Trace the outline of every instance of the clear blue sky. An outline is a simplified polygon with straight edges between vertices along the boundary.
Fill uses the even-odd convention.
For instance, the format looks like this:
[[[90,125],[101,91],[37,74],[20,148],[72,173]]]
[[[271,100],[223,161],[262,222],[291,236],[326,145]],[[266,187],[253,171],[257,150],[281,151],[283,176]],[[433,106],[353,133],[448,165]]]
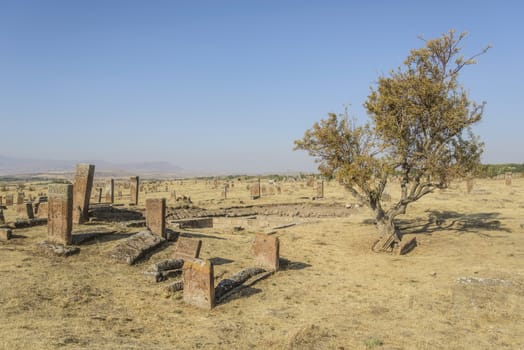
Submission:
[[[494,48],[479,59],[479,63],[465,70],[461,80],[475,101],[487,101],[484,119],[475,129],[486,144],[484,162],[524,162],[524,23],[524,1],[291,1],[281,0],[197,1],[150,1],[0,0],[0,155],[52,159],[99,159],[118,162],[139,161],[169,161],[189,170],[231,172],[262,172],[315,169],[315,165],[305,152],[292,152],[293,140],[301,137],[306,129],[330,112],[341,112],[346,104],[350,104],[354,116],[365,119],[363,103],[377,77],[400,65],[411,49],[424,45],[416,36],[436,37],[452,28],[470,33],[465,43],[464,53],[475,53],[490,43]]]

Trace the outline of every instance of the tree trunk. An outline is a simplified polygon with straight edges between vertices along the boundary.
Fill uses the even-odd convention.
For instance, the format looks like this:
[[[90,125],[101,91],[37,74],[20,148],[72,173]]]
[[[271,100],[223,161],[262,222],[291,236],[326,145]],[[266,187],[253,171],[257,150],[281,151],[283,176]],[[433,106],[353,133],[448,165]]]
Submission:
[[[380,235],[380,239],[373,244],[372,250],[376,252],[392,252],[395,247],[399,244],[401,240],[401,236],[399,231],[395,225],[393,218],[386,216],[382,213],[378,213],[377,218],[377,228]]]

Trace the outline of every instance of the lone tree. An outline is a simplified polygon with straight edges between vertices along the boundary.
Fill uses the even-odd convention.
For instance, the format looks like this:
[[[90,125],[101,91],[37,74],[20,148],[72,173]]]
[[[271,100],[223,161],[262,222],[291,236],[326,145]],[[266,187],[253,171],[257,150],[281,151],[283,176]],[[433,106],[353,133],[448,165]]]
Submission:
[[[379,77],[376,87],[372,89],[364,105],[370,120],[364,125],[356,125],[355,121],[348,118],[348,112],[339,115],[329,114],[327,119],[314,124],[312,128],[306,131],[303,138],[295,141],[295,150],[305,150],[319,162],[319,171],[328,178],[336,178],[356,197],[372,209],[381,238],[373,247],[376,251],[391,251],[401,241],[401,234],[395,224],[395,217],[406,212],[409,204],[438,189],[445,188],[452,178],[467,176],[473,172],[480,163],[480,157],[484,146],[471,131],[471,126],[481,120],[485,103],[478,104],[470,100],[466,92],[457,80],[460,72],[464,67],[476,63],[475,58],[487,51],[489,47],[467,59],[461,54],[461,44],[467,33],[456,34],[452,30],[433,40],[424,40],[425,47],[412,50],[402,66],[386,75]],[[382,197],[388,181],[394,176],[399,179],[400,195],[398,202],[386,207]]]

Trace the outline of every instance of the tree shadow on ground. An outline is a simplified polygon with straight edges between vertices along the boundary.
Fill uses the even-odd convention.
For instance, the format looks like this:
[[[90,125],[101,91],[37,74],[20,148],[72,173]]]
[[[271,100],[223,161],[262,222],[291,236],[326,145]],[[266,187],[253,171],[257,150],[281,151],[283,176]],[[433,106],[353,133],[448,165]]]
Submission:
[[[109,242],[124,239],[130,237],[136,233],[128,233],[106,232],[85,232],[81,233],[72,233],[72,240],[74,245],[93,245],[93,244]]]
[[[512,233],[510,229],[504,226],[498,218],[500,218],[501,213],[495,212],[465,214],[454,211],[448,211],[428,210],[428,218],[419,218],[412,220],[398,220],[397,224],[402,234],[430,234],[445,231],[453,231],[460,234],[469,233],[473,233],[487,237],[494,237],[486,232],[501,232]]]
[[[227,295],[221,300],[218,302],[217,300],[217,305],[221,305],[226,304],[234,300],[242,298],[249,297],[255,294],[262,292],[262,289],[250,287],[245,287],[236,292]]]
[[[311,267],[312,265],[306,263],[300,262],[293,262],[289,260],[284,258],[280,258],[279,261],[279,270],[283,271],[296,270],[300,270]]]
[[[89,210],[89,217],[94,220],[104,222],[116,222],[140,220],[144,220],[143,214],[139,211],[123,208],[119,208],[112,206],[107,205],[95,207]]]

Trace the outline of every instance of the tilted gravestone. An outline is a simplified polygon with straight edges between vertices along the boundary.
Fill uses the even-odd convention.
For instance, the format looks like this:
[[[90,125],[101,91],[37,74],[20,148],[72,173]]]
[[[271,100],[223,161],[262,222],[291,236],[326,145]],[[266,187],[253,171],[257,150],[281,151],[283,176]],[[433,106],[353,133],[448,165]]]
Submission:
[[[74,192],[73,197],[73,222],[79,224],[85,222],[88,218],[89,203],[93,182],[95,165],[81,163],[76,165],[76,172],[73,189]]]
[[[137,176],[132,176],[134,177],[130,177],[130,188],[130,204],[132,205],[136,205],[138,204],[139,184],[139,177]]]
[[[185,260],[189,260],[198,258],[201,249],[202,241],[197,239],[193,239],[184,237],[179,237],[177,243],[175,254],[175,259],[180,258]]]
[[[73,198],[73,185],[67,184],[50,184],[48,192],[48,240],[57,243],[70,244],[72,240]]]
[[[209,309],[213,308],[215,304],[214,272],[213,266],[209,260],[194,260],[190,261],[185,261],[183,268],[183,278],[184,284],[183,299],[186,303],[200,308]]]
[[[152,233],[160,236],[165,237],[166,225],[165,217],[166,213],[166,200],[163,198],[150,198],[146,200],[146,226]]]
[[[254,257],[256,265],[273,270],[277,271],[279,268],[279,241],[278,237],[269,236],[264,234],[257,234],[253,245],[253,249]]]

